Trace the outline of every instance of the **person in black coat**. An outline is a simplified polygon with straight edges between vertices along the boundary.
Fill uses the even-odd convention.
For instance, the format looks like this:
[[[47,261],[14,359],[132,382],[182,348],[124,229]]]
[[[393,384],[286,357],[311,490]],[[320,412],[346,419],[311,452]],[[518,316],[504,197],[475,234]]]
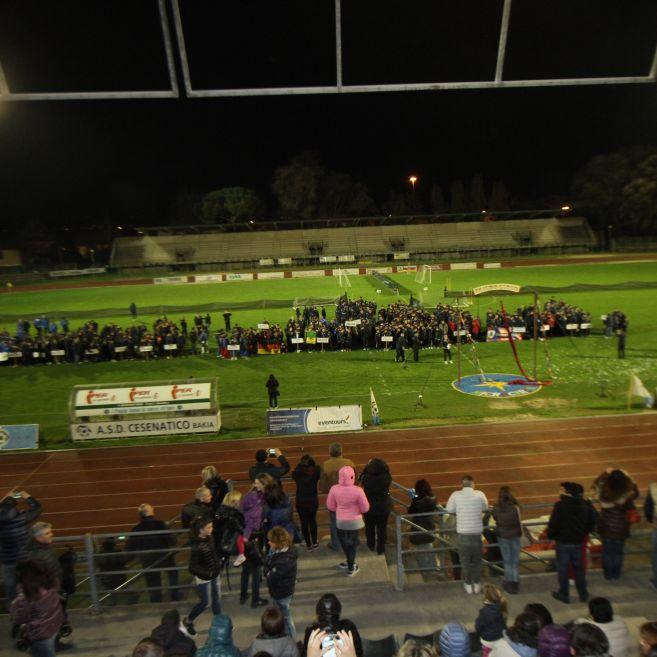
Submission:
[[[307,653],[309,639],[311,634],[315,629],[319,629],[333,635],[341,631],[346,632],[351,632],[355,650],[356,657],[363,657],[363,650],[361,638],[356,625],[353,621],[341,617],[342,606],[336,595],[332,593],[328,593],[321,596],[318,601],[316,607],[316,611],[317,621],[308,626],[305,631],[304,642],[304,654]]]
[[[435,537],[434,532],[436,528],[435,523],[437,516],[433,515],[411,518],[414,524],[422,527],[425,532],[413,527],[413,533],[409,535],[409,541],[415,549],[419,567],[436,569],[436,553],[429,551],[433,549]],[[421,479],[415,482],[415,488],[411,491],[412,497],[408,510],[408,514],[420,514],[437,512],[438,508],[431,486],[426,479]]]
[[[308,551],[318,549],[318,531],[316,518],[318,507],[318,493],[317,488],[320,475],[320,470],[312,457],[308,454],[304,454],[293,472],[292,477],[296,483],[296,492],[295,499],[296,509],[300,519],[302,532]]]
[[[271,547],[265,561],[265,574],[271,598],[275,605],[280,608],[283,614],[287,631],[290,637],[296,641],[296,629],[290,611],[290,607],[294,593],[297,573],[297,552],[293,542],[293,538],[291,534],[281,527],[277,526],[268,531],[267,538]]]
[[[391,508],[391,502],[389,494],[389,489],[392,479],[387,463],[383,459],[373,458],[368,463],[358,479],[363,489],[370,505],[370,509],[364,516],[367,545],[372,552],[376,549],[377,554],[384,554],[387,535],[387,524]]]
[[[149,593],[150,601],[155,603],[162,602],[162,593],[161,568],[175,568],[176,564],[173,554],[166,551],[176,546],[176,536],[172,533],[158,533],[151,536],[133,535],[142,532],[161,532],[169,529],[166,523],[154,517],[154,508],[149,504],[141,504],[138,508],[140,522],[132,528],[126,548],[128,552],[136,552],[158,550],[158,552],[143,554],[137,556],[143,568],[154,567],[144,573]],[[178,586],[178,570],[166,570],[170,587],[172,601],[182,600],[182,594]]]
[[[286,458],[278,448],[274,448],[275,456],[279,462],[278,466],[268,461],[269,455],[267,450],[263,449],[258,449],[255,455],[256,464],[249,469],[249,476],[252,482],[258,474],[268,474],[280,483],[280,479],[290,471],[291,467]]]
[[[229,484],[218,475],[216,468],[212,465],[208,465],[203,468],[201,473],[203,486],[207,487],[211,495],[211,501],[210,503],[215,513],[221,505],[226,494],[229,492],[230,488]]]
[[[180,616],[177,608],[166,612],[162,617],[160,625],[153,629],[151,633],[151,638],[157,640],[163,649],[164,657],[174,656],[179,657],[193,657],[196,653],[197,648],[193,639],[180,630]]]
[[[279,383],[273,374],[270,374],[265,385],[268,391],[269,403],[269,408],[275,408],[278,406],[279,388]]]
[[[212,503],[212,494],[209,488],[202,486],[195,491],[195,499],[189,503],[184,505],[181,512],[181,524],[184,529],[189,529],[193,520],[197,517],[201,515],[210,520],[214,517],[214,511]]]
[[[583,562],[584,541],[588,535],[595,528],[595,511],[591,503],[583,497],[583,486],[573,482],[562,482],[560,500],[555,503],[547,528],[547,537],[556,542],[556,556],[559,586],[559,590],[552,593],[553,598],[569,604],[568,568],[571,563],[575,574],[575,581],[580,600],[585,602],[588,598],[588,594]]]
[[[195,518],[191,523],[190,532],[191,550],[190,555],[189,570],[193,576],[199,598],[199,602],[191,609],[187,617],[182,620],[189,635],[196,635],[196,630],[192,622],[208,607],[210,600],[213,615],[221,614],[221,589],[220,582],[221,560],[217,553],[212,535],[213,529],[213,521],[202,515]]]

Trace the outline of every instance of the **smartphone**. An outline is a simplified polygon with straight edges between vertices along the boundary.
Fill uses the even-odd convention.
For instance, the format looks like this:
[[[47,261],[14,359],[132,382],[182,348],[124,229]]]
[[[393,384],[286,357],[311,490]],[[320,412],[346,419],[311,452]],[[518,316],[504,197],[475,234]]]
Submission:
[[[323,657],[336,657],[335,644],[335,636],[332,634],[328,634],[322,641],[321,645]]]
[[[411,500],[416,498],[417,497],[416,490],[413,488],[409,488],[408,490],[408,494]]]
[[[17,491],[13,491],[11,494],[11,497],[16,500],[23,498],[21,493]]]
[[[275,457],[276,455],[276,449],[268,449],[268,456],[271,457]]]

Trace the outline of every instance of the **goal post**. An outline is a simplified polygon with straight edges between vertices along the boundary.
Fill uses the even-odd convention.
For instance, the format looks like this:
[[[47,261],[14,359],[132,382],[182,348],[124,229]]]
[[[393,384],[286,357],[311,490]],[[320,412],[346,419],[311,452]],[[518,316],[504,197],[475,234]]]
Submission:
[[[426,283],[431,284],[432,280],[432,269],[431,265],[419,265],[417,271],[415,278],[415,282],[420,284],[424,284]]]
[[[344,269],[339,268],[336,272],[338,280],[339,288],[351,288],[352,286],[349,277],[347,273]]]

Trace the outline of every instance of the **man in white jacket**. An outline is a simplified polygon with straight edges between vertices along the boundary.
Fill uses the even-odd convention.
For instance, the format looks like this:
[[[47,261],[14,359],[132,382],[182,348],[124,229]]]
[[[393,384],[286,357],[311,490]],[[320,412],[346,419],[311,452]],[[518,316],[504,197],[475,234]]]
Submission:
[[[483,492],[474,489],[474,481],[471,476],[467,475],[461,479],[462,489],[451,494],[445,510],[450,514],[456,514],[457,545],[465,591],[470,594],[481,592],[482,554],[482,535],[483,527],[482,514],[488,510],[488,501]]]
[[[576,620],[576,623],[590,623],[596,626],[603,631],[609,642],[609,654],[615,657],[627,657],[636,652],[635,644],[630,635],[627,625],[624,620],[618,617],[614,617],[612,606],[608,599],[600,597],[596,597],[589,601],[589,610],[590,614],[589,618],[581,618]]]

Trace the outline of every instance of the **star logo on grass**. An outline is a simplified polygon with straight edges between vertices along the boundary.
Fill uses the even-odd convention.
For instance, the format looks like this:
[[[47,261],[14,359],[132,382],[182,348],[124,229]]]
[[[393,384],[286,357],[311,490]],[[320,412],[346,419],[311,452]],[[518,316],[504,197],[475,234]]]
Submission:
[[[496,389],[502,392],[506,390],[507,383],[503,381],[486,381],[486,382],[474,385],[476,387],[480,387],[491,388]]]

